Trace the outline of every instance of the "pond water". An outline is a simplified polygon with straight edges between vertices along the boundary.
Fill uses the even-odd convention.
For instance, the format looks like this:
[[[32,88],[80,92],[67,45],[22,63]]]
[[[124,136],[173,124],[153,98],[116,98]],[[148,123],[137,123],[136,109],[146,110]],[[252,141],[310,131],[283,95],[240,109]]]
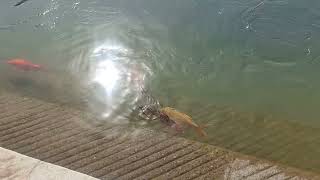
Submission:
[[[141,126],[147,124],[144,120],[132,118],[132,111],[141,100],[141,87],[147,89],[149,94],[163,105],[173,107],[192,116],[195,122],[206,126],[207,140],[200,139],[191,131],[184,136],[244,153],[277,161],[301,168],[320,172],[320,130],[319,112],[320,102],[320,50],[320,0],[201,0],[61,0],[30,0],[16,7],[14,1],[0,1],[0,8],[0,90],[15,92],[76,107],[83,107],[99,116],[102,122],[131,123]],[[45,67],[41,72],[21,71],[5,63],[8,59],[23,58]],[[153,129],[162,128],[154,122]]]

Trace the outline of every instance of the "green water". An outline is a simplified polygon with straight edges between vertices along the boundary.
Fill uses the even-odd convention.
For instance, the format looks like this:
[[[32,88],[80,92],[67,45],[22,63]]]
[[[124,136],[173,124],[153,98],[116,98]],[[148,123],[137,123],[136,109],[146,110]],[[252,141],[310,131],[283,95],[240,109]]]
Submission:
[[[0,67],[1,89],[5,91],[16,92],[77,107],[83,107],[108,121],[129,123],[131,112],[140,100],[139,87],[146,87],[152,95],[164,105],[174,107],[189,114],[200,124],[206,124],[209,137],[209,143],[306,169],[320,172],[319,142],[320,92],[319,74],[320,2],[316,0],[303,1],[299,0],[205,0],[201,1],[187,0],[134,0],[103,1],[99,0],[54,0],[48,1],[31,0],[18,7],[13,7],[14,3],[0,2],[0,57],[3,62]],[[5,60],[18,57],[27,59],[47,67],[45,72],[21,72],[5,64]],[[191,131],[185,136],[199,140]]]

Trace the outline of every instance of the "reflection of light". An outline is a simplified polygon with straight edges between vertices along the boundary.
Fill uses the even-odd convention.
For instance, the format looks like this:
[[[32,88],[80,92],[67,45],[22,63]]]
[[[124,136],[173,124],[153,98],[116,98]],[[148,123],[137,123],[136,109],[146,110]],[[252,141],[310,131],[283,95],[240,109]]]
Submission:
[[[102,45],[98,47],[92,52],[95,54],[105,51],[116,51],[121,52],[127,50],[118,45]]]
[[[126,118],[131,112],[139,98],[140,94],[140,86],[143,86],[144,78],[145,75],[143,70],[145,66],[141,66],[141,63],[137,64],[133,63],[130,58],[133,53],[132,50],[128,49],[120,44],[115,42],[106,42],[94,48],[92,52],[90,64],[90,74],[89,78],[90,83],[97,84],[97,88],[92,89],[93,101],[88,101],[91,108],[100,114],[101,118],[117,123],[128,123]]]
[[[119,72],[115,65],[112,61],[106,60],[105,61],[101,61],[97,66],[93,80],[93,81],[98,83],[102,85],[105,89],[109,95],[112,91],[116,84],[119,79]]]
[[[105,55],[109,58],[114,59],[120,58],[120,56],[125,55],[129,53],[128,49],[127,49],[122,46],[114,44],[104,44],[102,45],[97,47],[93,52],[93,54],[97,56],[101,56]]]

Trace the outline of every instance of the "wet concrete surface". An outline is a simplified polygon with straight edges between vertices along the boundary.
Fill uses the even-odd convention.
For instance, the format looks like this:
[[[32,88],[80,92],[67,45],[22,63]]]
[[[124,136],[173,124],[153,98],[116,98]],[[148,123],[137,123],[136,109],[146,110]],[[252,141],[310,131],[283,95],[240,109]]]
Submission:
[[[87,122],[95,122],[94,118],[74,109],[64,106],[14,94],[3,93],[0,97],[0,146],[40,160],[58,165],[101,179],[320,179],[320,175],[309,172],[233,152],[218,147],[147,129],[138,130],[129,128],[125,126],[103,123],[93,125]]]

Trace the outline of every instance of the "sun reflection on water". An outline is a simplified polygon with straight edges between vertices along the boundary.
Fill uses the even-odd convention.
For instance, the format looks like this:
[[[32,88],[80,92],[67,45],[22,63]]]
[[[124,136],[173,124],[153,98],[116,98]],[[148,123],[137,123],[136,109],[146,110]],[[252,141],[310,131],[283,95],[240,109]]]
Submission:
[[[125,46],[108,42],[106,42],[98,46],[91,53],[89,67],[90,65],[89,78],[89,87],[91,87],[88,104],[92,111],[98,113],[101,118],[109,122],[120,123],[128,123],[127,117],[135,107],[136,103],[141,95],[141,90],[144,86],[146,77],[148,73],[148,69],[146,65],[133,59],[133,51]]]
[[[105,89],[108,95],[108,96],[112,96],[112,91],[117,84],[117,82],[120,78],[120,73],[113,62],[107,59],[106,60],[101,62],[97,65],[94,77],[92,81],[97,83],[103,86]]]

